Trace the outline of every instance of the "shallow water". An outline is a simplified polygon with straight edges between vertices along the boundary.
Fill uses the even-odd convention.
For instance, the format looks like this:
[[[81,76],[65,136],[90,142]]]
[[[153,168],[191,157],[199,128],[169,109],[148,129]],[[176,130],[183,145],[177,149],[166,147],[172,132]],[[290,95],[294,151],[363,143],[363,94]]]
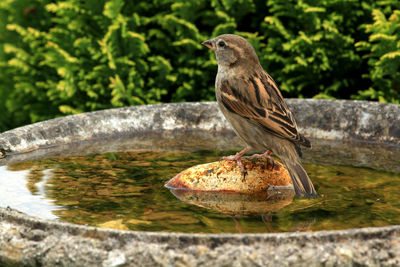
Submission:
[[[265,195],[252,198],[244,195],[230,194],[181,194],[177,192],[172,193],[163,185],[171,178],[184,169],[194,165],[218,160],[222,156],[234,151],[181,151],[144,151],[116,152],[82,156],[56,157],[31,161],[24,161],[0,167],[0,206],[4,207],[9,206],[34,216],[80,224],[85,224],[109,228],[145,231],[167,231],[197,233],[251,233],[328,230],[400,224],[400,174],[392,172],[374,170],[369,168],[327,164],[304,163],[304,166],[317,189],[319,197],[313,200],[295,198],[291,192],[270,192]],[[314,155],[307,154],[305,158],[310,162]],[[315,159],[320,162],[325,159]]]

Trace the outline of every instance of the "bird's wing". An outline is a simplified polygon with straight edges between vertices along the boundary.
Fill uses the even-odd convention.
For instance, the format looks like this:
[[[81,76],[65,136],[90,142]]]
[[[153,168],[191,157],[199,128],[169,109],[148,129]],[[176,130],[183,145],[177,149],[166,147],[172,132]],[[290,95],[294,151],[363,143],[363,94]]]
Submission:
[[[286,105],[282,96],[274,80],[265,72],[261,77],[251,77],[248,81],[240,84],[246,84],[249,86],[243,90],[239,90],[233,86],[226,80],[221,83],[221,92],[220,99],[225,108],[231,112],[245,118],[258,125],[268,132],[279,137],[287,139],[306,146],[310,146],[309,141],[299,134],[297,126],[293,116],[291,112]]]

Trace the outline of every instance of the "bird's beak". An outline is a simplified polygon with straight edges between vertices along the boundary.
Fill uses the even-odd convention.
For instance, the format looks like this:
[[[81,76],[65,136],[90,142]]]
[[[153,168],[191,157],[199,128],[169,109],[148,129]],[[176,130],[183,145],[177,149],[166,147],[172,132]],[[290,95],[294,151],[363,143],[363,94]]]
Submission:
[[[215,39],[212,39],[202,42],[202,46],[203,45],[212,50],[215,51],[214,40]]]

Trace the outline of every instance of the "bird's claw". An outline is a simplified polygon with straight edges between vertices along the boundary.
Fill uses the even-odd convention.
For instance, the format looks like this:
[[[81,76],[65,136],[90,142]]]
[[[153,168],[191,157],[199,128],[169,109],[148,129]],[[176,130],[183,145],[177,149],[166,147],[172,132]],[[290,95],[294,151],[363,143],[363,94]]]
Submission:
[[[236,162],[240,169],[243,176],[243,179],[244,181],[247,174],[247,172],[241,160],[241,155],[235,154],[237,155],[226,156],[222,157],[222,160],[232,161],[236,161]]]
[[[248,150],[247,146],[246,148],[239,152],[234,155],[222,157],[223,160],[233,161],[237,161],[236,162],[240,169],[242,174],[243,174],[243,179],[244,181],[247,173],[247,172],[241,160],[241,158]]]
[[[270,171],[274,170],[275,166],[275,162],[273,157],[271,156],[272,152],[273,151],[267,150],[265,153],[261,154],[256,154],[252,155],[252,157],[259,158],[266,158],[267,160],[267,168],[268,166]]]

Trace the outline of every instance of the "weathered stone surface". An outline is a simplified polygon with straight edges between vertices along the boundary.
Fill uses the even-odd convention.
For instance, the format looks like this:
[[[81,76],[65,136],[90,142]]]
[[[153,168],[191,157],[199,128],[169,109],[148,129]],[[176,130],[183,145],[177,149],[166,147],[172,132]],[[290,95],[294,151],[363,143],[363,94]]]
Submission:
[[[275,161],[274,166],[264,158],[254,158],[242,157],[242,163],[246,171],[245,175],[242,173],[240,168],[235,161],[222,160],[218,162],[207,163],[191,167],[183,171],[170,180],[165,186],[172,189],[185,189],[199,191],[213,191],[232,192],[245,193],[249,194],[267,191],[271,187],[292,187],[292,182],[289,174],[285,167],[280,162]]]
[[[106,110],[63,117],[29,125],[5,132],[0,135],[0,157],[6,153],[15,153],[28,152],[40,148],[65,144],[72,144],[81,141],[99,139],[110,137],[116,138],[121,136],[137,134],[141,135],[157,131],[189,131],[194,129],[217,132],[230,130],[228,123],[224,120],[215,103],[182,103],[180,104],[148,105]]]
[[[400,144],[400,105],[375,102],[341,100],[289,99],[288,104],[296,118],[298,124],[306,136],[315,137],[323,139],[344,140],[360,140],[372,142]]]
[[[149,132],[145,134],[132,134],[113,138],[111,137],[100,139],[89,140],[70,144],[57,145],[32,151],[28,153],[12,153],[4,158],[0,158],[0,166],[13,164],[28,160],[52,157],[80,156],[91,155],[101,153],[138,150],[169,151],[178,148],[183,151],[216,150],[225,151],[234,149],[239,150],[243,148],[243,144],[235,135],[233,131],[216,132],[202,131],[192,131],[177,131],[155,132]],[[313,139],[310,139],[313,146],[311,149],[303,149],[303,162],[325,163],[332,164],[330,163],[358,166],[364,166],[379,170],[394,172],[400,172],[400,146],[388,143],[354,142],[350,141]]]
[[[0,264],[10,263],[14,260],[25,266],[165,266],[308,266],[350,266],[354,265],[367,266],[400,266],[400,230],[399,226],[340,231],[326,231],[306,233],[248,234],[188,234],[166,233],[150,233],[112,230],[81,226],[32,218],[13,210],[0,208]],[[39,241],[30,237],[27,233],[34,230],[44,231]]]
[[[43,147],[73,143],[88,140],[98,139],[158,131],[188,131],[195,130],[214,132],[231,131],[231,127],[223,117],[214,101],[206,103],[186,103],[139,106],[106,110],[59,118],[26,126],[5,132],[0,135],[0,157],[8,153],[17,153],[31,151]],[[361,101],[333,100],[298,99],[288,99],[288,104],[292,110],[299,126],[304,134],[309,137],[337,140],[360,140],[385,143],[400,144],[400,105]]]

